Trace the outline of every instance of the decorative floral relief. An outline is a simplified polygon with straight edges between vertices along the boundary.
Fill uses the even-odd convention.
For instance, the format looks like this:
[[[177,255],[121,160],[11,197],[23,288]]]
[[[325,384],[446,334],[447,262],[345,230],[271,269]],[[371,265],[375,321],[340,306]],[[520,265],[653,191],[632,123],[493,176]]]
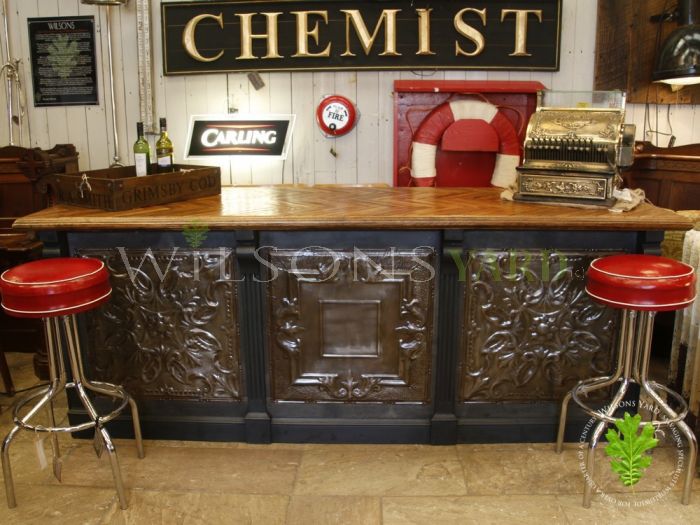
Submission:
[[[103,259],[110,271],[113,290],[112,298],[106,305],[89,316],[90,362],[95,375],[104,380],[122,384],[138,398],[161,398],[211,400],[237,400],[241,398],[241,375],[235,307],[236,293],[233,277],[233,255],[231,250],[205,252],[180,250],[117,250],[81,250],[79,254]]]
[[[462,401],[479,400],[512,400],[557,399],[579,379],[609,373],[613,350],[612,339],[616,329],[617,317],[613,311],[591,301],[585,292],[584,272],[595,255],[564,252],[496,252],[482,251],[472,254],[469,260],[466,294],[466,315],[463,331],[464,351],[462,361],[461,397]]]
[[[597,196],[604,196],[605,192],[605,185],[594,181],[586,182],[577,182],[562,180],[544,180],[524,178],[522,182],[523,189],[528,192],[556,194],[561,195],[588,196],[596,197]]]
[[[547,110],[534,113],[532,126],[528,134],[532,138],[562,137],[579,138],[584,135],[599,137],[608,141],[614,141],[619,137],[622,114],[618,111],[593,111],[581,112],[574,110],[565,111]]]
[[[377,377],[365,377],[355,378],[349,373],[345,376],[338,375],[318,377],[319,387],[322,391],[326,392],[333,398],[338,400],[353,401],[362,400],[372,393],[377,393],[382,389],[381,378]]]

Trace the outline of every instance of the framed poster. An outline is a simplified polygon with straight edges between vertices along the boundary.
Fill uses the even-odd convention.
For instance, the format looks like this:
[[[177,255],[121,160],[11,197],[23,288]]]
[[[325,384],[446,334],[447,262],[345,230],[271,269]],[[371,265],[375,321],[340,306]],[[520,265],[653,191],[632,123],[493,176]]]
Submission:
[[[35,107],[82,105],[98,105],[98,98],[95,49],[94,17],[89,16],[69,17],[29,18],[28,22],[34,102]]]

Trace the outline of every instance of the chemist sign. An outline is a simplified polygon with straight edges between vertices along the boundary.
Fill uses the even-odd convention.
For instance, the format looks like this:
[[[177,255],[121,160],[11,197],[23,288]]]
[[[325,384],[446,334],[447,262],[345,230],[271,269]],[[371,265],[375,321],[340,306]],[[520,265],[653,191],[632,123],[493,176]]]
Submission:
[[[205,115],[196,115],[191,117],[185,159],[218,156],[262,156],[268,158],[286,159],[294,122],[294,115],[266,115],[262,117],[257,116]]]
[[[299,0],[239,0],[233,1],[161,2],[164,73],[168,75],[236,71],[400,69],[461,69],[558,70],[562,0],[376,0]]]

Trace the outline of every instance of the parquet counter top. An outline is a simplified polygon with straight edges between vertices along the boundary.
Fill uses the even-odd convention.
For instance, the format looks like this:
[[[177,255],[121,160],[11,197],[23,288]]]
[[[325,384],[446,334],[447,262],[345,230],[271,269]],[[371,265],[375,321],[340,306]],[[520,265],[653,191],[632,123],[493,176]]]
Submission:
[[[115,212],[60,205],[17,219],[14,228],[41,230],[178,230],[196,221],[213,230],[242,229],[273,230],[383,229],[433,229],[588,230],[674,230],[691,228],[689,220],[671,211],[644,204],[631,212],[613,213],[606,209],[594,210],[570,207],[501,201],[498,188],[390,188],[343,186],[247,186],[223,188],[220,195],[163,205]]]
[[[227,187],[218,195],[159,206],[112,212],[61,205],[16,220],[15,228],[55,231],[60,256],[100,258],[109,270],[112,296],[108,305],[78,319],[85,354],[99,380],[124,385],[139,404],[140,418],[146,439],[270,442],[391,443],[545,442],[555,434],[560,400],[580,379],[599,375],[613,366],[619,329],[616,312],[595,303],[585,292],[585,270],[595,258],[616,253],[657,253],[664,230],[688,229],[691,221],[671,211],[645,204],[628,213],[502,201],[497,188],[410,188],[293,185]],[[85,411],[76,399],[69,399],[69,416],[77,423],[85,420]],[[586,419],[573,414],[566,434],[577,440]],[[128,420],[114,421],[115,435],[126,438],[132,430]]]

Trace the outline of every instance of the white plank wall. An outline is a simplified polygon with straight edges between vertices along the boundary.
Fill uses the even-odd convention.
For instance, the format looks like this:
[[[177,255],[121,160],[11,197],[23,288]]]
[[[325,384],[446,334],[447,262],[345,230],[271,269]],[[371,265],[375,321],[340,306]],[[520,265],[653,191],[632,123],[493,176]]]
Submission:
[[[176,147],[176,161],[181,163],[190,116],[204,113],[294,113],[296,117],[292,146],[286,161],[268,160],[209,160],[221,167],[223,184],[338,183],[343,184],[393,182],[393,117],[392,86],[395,79],[448,79],[537,80],[553,90],[592,90],[596,19],[596,0],[564,0],[560,71],[554,73],[459,71],[435,72],[405,72],[269,73],[261,74],[266,86],[257,92],[241,73],[166,77],[162,75],[160,1],[152,0],[155,111],[157,116],[167,116],[169,131]],[[79,0],[8,0],[10,36],[13,54],[22,58],[22,79],[26,94],[27,112],[24,118],[25,130],[21,145],[48,148],[58,143],[72,142],[79,149],[81,170],[107,167],[112,161],[114,151],[107,66],[106,21],[105,9],[81,4]],[[99,96],[100,105],[50,108],[33,108],[26,19],[39,16],[93,15],[96,23]],[[115,80],[116,119],[119,132],[119,155],[123,163],[132,163],[131,146],[135,139],[135,124],[139,117],[136,48],[136,5],[131,1],[127,6],[112,8],[112,25]],[[646,138],[660,145],[667,145],[672,133],[676,145],[700,142],[700,116],[696,119],[697,106],[670,105],[662,106],[629,105],[627,121],[637,124],[637,139],[644,138],[646,129],[658,130],[658,134],[646,134]],[[334,139],[323,138],[315,123],[315,106],[327,94],[342,94],[355,101],[361,115],[356,129],[348,135]],[[7,117],[0,120],[0,144],[8,144]],[[0,106],[5,115],[5,88],[0,86]],[[15,143],[20,142],[15,130]]]

